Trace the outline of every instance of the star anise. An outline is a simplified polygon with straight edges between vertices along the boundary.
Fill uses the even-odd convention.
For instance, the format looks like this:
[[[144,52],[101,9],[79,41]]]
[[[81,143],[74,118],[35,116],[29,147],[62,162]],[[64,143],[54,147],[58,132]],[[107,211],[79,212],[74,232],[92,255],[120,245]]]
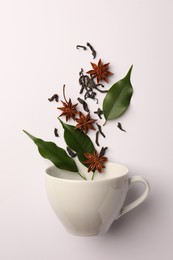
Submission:
[[[108,70],[109,64],[111,63],[107,63],[103,65],[102,61],[101,60],[100,58],[98,64],[98,65],[94,63],[91,62],[91,64],[93,68],[93,70],[89,70],[87,73],[91,75],[94,79],[96,76],[97,80],[98,85],[102,79],[103,80],[107,83],[108,83],[108,81],[107,77],[113,75],[113,73]]]
[[[75,128],[76,129],[81,129],[86,135],[89,129],[91,129],[95,130],[95,127],[93,125],[94,122],[98,120],[93,119],[90,117],[90,113],[89,112],[86,116],[81,112],[79,112],[79,118],[76,119],[77,123],[78,123]]]
[[[106,157],[102,156],[95,151],[94,150],[94,154],[88,153],[86,153],[84,154],[87,159],[84,163],[87,164],[89,164],[88,171],[88,172],[92,171],[97,170],[101,173],[102,172],[102,168],[104,168],[104,165],[103,164],[109,159]]]
[[[63,87],[63,93],[65,101],[66,102],[62,101],[61,101],[63,105],[63,107],[58,107],[58,110],[59,108],[62,112],[63,111],[61,115],[58,117],[65,116],[66,116],[66,121],[68,121],[71,117],[74,121],[75,119],[76,114],[78,114],[78,113],[76,109],[76,106],[79,104],[75,104],[73,105],[71,100],[70,98],[68,102],[66,99],[65,94],[65,84]]]

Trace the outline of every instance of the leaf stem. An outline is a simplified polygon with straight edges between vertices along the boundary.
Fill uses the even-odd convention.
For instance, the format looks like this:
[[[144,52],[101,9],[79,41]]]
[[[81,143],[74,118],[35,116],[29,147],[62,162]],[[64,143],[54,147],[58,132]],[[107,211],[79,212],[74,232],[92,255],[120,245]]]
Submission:
[[[66,99],[65,92],[65,83],[63,86],[63,96],[66,103],[68,103]]]
[[[85,176],[84,176],[78,172],[79,175],[85,180],[87,180]]]
[[[106,125],[107,121],[106,119],[103,125],[104,127]]]
[[[94,171],[91,179],[92,180],[94,180],[95,173]]]

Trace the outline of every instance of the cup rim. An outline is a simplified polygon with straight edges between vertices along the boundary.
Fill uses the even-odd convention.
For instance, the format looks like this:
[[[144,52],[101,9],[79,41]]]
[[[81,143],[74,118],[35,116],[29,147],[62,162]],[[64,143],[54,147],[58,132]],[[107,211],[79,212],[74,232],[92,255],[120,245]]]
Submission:
[[[81,178],[81,179],[64,178],[57,176],[52,175],[49,171],[52,169],[56,169],[61,171],[65,173],[66,172],[68,172],[68,171],[60,169],[54,165],[51,166],[46,169],[45,172],[46,177],[49,177],[54,179],[58,181],[65,182],[82,183],[96,183],[108,181],[115,179],[118,179],[127,176],[129,171],[127,167],[122,164],[114,162],[109,161],[107,164],[117,166],[124,170],[125,171],[117,176],[109,176],[106,178],[102,178],[96,179],[96,178],[92,180],[90,179],[85,180]],[[103,173],[96,172],[96,174],[100,174],[102,175],[104,174],[106,177],[106,173]],[[78,173],[72,172],[70,173],[69,171],[70,174],[77,174],[78,176]]]

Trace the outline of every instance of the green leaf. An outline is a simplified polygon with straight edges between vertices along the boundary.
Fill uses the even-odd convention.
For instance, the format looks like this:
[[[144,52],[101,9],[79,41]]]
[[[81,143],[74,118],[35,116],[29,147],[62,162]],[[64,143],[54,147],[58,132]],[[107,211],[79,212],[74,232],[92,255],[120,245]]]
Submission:
[[[59,119],[64,129],[64,138],[67,145],[71,149],[76,152],[81,163],[85,165],[86,167],[86,164],[84,164],[84,161],[86,161],[86,156],[85,158],[84,153],[93,153],[95,149],[93,144],[90,138],[80,130],[79,129],[75,129],[75,127],[71,125],[69,125],[63,122]]]
[[[110,88],[105,97],[103,103],[103,111],[106,121],[118,118],[120,116],[125,112],[128,107],[130,103],[131,98],[133,93],[133,89],[130,80],[131,73],[133,65],[132,65],[129,70],[126,76],[122,79],[116,83]]]
[[[78,172],[78,168],[77,168],[76,164],[72,158],[68,156],[65,150],[57,146],[55,143],[51,142],[46,142],[40,139],[33,136],[24,130],[23,130],[34,142],[37,145],[40,155],[45,158],[50,160],[55,166],[61,169],[68,170],[66,171]]]

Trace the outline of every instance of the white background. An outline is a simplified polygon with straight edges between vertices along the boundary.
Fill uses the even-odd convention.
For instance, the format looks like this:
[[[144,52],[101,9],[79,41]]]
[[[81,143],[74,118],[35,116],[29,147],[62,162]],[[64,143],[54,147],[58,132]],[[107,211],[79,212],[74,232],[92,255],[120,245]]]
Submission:
[[[173,258],[172,240],[173,232],[173,208],[172,204],[173,192],[173,174],[172,170],[173,134],[172,106],[173,98],[173,37],[172,33],[173,29],[173,2],[169,0],[131,0],[83,1],[75,0],[71,1],[45,0],[0,0],[0,98],[1,124],[0,131],[1,135],[0,152],[1,167],[0,176],[0,260],[10,260],[99,259],[138,260],[155,259],[160,260]],[[105,62],[111,62],[111,69],[114,73],[109,85],[125,76],[132,63],[133,64],[132,81],[134,92],[130,108],[119,120],[128,133],[121,132],[116,126],[117,121],[109,123],[105,126],[106,140],[101,140],[102,144],[109,146],[108,156],[110,160],[119,162],[126,165],[130,170],[131,175],[142,175],[151,183],[151,192],[149,197],[142,205],[113,224],[108,233],[102,236],[87,238],[76,237],[67,233],[51,209],[47,199],[44,184],[44,171],[50,163],[40,157],[34,144],[22,131],[22,128],[45,140],[52,140],[63,146],[62,133],[57,119],[58,113],[57,104],[48,102],[48,97],[57,92],[61,95],[62,86],[65,82],[67,97],[77,98],[79,90],[78,79],[78,72],[82,66],[89,71],[92,58],[91,52],[79,51],[75,49],[76,44],[84,44],[88,41],[93,44],[98,53],[96,63],[100,57]],[[62,138],[55,138],[53,134],[54,127],[58,127]],[[140,188],[134,187],[131,198],[140,193]]]

